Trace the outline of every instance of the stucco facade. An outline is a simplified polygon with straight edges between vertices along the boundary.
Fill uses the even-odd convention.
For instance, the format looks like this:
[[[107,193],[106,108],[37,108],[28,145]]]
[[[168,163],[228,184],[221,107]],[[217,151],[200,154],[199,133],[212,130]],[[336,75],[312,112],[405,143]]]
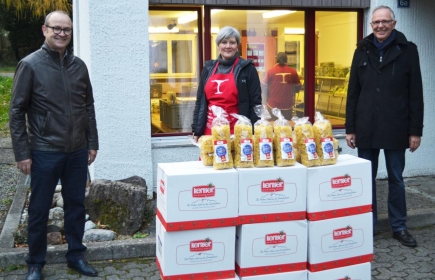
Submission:
[[[149,187],[154,187],[158,162],[175,162],[197,160],[199,152],[197,147],[193,146],[186,137],[151,137],[148,54],[148,1],[132,0],[81,1],[73,0],[74,42],[75,54],[83,59],[88,65],[95,94],[97,119],[100,141],[100,148],[96,161],[90,169],[93,178],[118,180],[135,175],[144,177]],[[362,7],[371,6],[365,9],[364,36],[371,33],[369,22],[371,18],[371,10],[378,5],[387,5],[394,9],[397,21],[396,28],[401,31],[418,46],[423,77],[425,116],[422,143],[419,149],[414,153],[406,152],[405,177],[435,174],[435,151],[432,147],[432,141],[435,137],[434,109],[435,101],[435,71],[433,67],[435,63],[432,32],[435,28],[435,6],[432,0],[411,1],[411,8],[397,8],[398,0],[344,1],[322,0],[324,1],[288,1],[303,3],[321,7],[332,6],[355,7],[355,1]],[[343,131],[336,130],[336,134],[344,153],[356,155],[356,150],[348,149],[344,139]],[[387,176],[382,154],[377,177],[382,178]],[[189,4],[217,4],[212,1],[194,1]],[[257,1],[258,5],[271,5],[271,2],[285,2],[283,1]],[[171,1],[149,1],[153,3],[171,3]],[[175,1],[180,4],[187,1]]]

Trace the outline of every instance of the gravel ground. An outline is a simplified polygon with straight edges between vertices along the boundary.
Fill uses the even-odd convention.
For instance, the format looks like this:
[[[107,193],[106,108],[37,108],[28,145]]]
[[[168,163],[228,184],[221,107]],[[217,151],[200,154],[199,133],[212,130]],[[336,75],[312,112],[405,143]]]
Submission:
[[[19,178],[19,172],[15,165],[0,164],[0,232],[1,232],[7,216],[9,209],[14,197],[17,183]]]

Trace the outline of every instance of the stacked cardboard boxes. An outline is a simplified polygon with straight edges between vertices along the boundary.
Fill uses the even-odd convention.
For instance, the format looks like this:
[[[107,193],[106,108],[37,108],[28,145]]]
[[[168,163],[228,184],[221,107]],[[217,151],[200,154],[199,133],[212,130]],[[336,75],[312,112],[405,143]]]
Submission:
[[[339,279],[370,279],[370,262],[373,258],[373,235],[371,205],[371,185],[370,162],[350,155],[341,155],[335,165],[308,168],[300,164],[288,167],[247,168],[216,170],[199,162],[162,163],[158,165],[156,246],[157,264],[163,279],[218,279],[271,280],[292,279],[296,280]]]
[[[297,162],[295,166],[287,167],[251,168],[241,168],[237,170],[239,175],[239,224],[236,231],[236,271],[241,279],[306,279],[307,245],[306,196],[306,178],[307,168]]]
[[[370,162],[350,155],[340,155],[336,165],[309,168],[307,175],[307,206],[308,228],[308,279],[327,279],[320,276],[329,274],[323,271],[340,268],[348,274],[355,274],[360,275],[363,269],[366,274],[370,274],[370,263],[373,259],[373,228],[371,208],[372,189],[371,184],[371,167]],[[369,265],[357,266],[364,263]]]
[[[236,169],[218,170],[205,166],[199,162],[162,163],[158,165],[157,215],[156,222],[156,247],[157,263],[162,279],[236,279],[235,268],[235,232],[238,216],[238,175]]]

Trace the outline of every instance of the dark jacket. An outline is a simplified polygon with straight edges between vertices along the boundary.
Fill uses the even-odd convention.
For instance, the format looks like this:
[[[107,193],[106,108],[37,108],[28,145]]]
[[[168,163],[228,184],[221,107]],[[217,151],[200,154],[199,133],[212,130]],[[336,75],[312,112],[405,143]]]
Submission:
[[[253,125],[259,118],[254,111],[254,106],[262,104],[261,97],[261,87],[259,77],[256,69],[251,60],[246,60],[240,57],[238,63],[235,67],[234,72],[236,84],[238,91],[238,114],[248,117],[251,121]],[[203,135],[207,122],[208,102],[204,90],[205,85],[213,70],[218,60],[210,60],[205,63],[205,66],[202,71],[198,88],[194,112],[192,127],[192,131],[196,137]]]
[[[84,62],[69,51],[62,63],[59,57],[59,52],[50,50],[45,43],[42,48],[27,56],[19,62],[15,72],[10,110],[10,126],[12,142],[16,161],[20,161],[31,158],[30,150],[50,151],[73,152],[85,148],[92,150],[98,150],[98,138],[95,115],[93,93],[88,71]]]
[[[409,149],[409,135],[422,136],[423,124],[423,90],[418,51],[415,44],[407,40],[403,33],[396,30],[396,36],[386,48],[381,63],[379,52],[373,42],[374,34],[369,35],[359,42],[353,58],[350,75],[346,109],[346,134],[355,133],[356,147],[361,148],[392,149]]]

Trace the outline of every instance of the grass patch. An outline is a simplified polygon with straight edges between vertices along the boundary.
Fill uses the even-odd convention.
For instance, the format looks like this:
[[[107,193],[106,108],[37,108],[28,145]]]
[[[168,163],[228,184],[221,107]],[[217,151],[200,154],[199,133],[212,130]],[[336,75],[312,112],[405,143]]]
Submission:
[[[16,66],[0,66],[0,73],[14,73],[15,71]]]
[[[8,206],[11,205],[13,200],[11,199],[13,198],[7,198],[5,199],[0,201],[1,204],[8,205]]]
[[[10,106],[11,94],[13,78],[0,76],[0,133],[6,136],[9,134],[9,110]]]

